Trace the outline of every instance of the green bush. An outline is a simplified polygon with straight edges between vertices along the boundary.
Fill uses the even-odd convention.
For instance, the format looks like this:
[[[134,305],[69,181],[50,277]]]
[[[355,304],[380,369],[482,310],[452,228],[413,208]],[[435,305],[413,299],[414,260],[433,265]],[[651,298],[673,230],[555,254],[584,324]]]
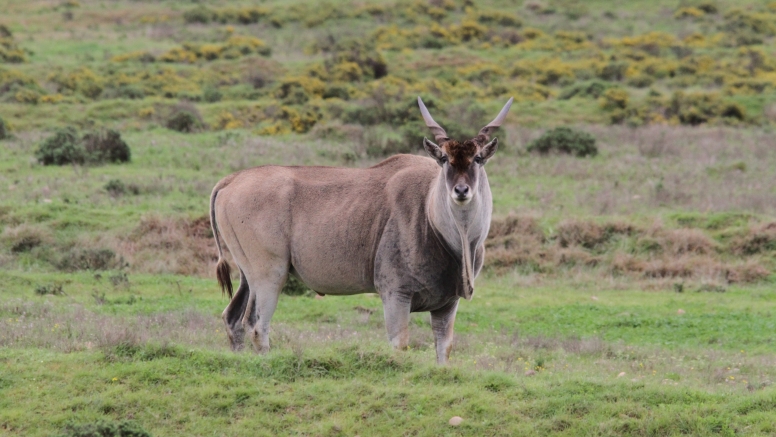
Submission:
[[[44,165],[91,164],[99,164],[107,162],[114,163],[129,162],[131,155],[129,147],[121,138],[119,133],[113,130],[90,132],[81,137],[72,126],[55,131],[54,135],[44,140],[35,153],[36,158]]]
[[[113,163],[118,163],[129,162],[131,158],[131,152],[129,146],[121,138],[120,134],[114,130],[106,130],[87,133],[82,140],[86,154],[87,160],[92,163],[102,163],[106,162]]]
[[[183,16],[185,23],[199,23],[206,24],[214,21],[216,17],[216,13],[212,10],[205,6],[201,5],[194,8],[184,12]]]
[[[301,296],[306,295],[311,296],[314,292],[308,287],[299,279],[296,276],[289,274],[286,283],[283,288],[281,292],[286,295],[295,296]]]
[[[364,131],[363,142],[367,156],[380,158],[400,153],[410,153],[419,148],[422,143],[419,142],[413,147],[406,138],[406,133],[398,131],[391,126],[381,125],[368,128]]]
[[[0,120],[0,140],[6,139],[10,137],[9,129],[7,124],[1,117]]]
[[[65,295],[62,284],[53,284],[41,285],[37,286],[34,291],[36,295],[43,296],[48,295],[61,296]]]
[[[667,115],[677,117],[682,124],[693,125],[697,125],[705,123],[717,117],[727,118],[742,121],[746,118],[745,110],[741,105],[731,102],[724,101],[715,93],[687,93],[680,91],[676,91],[672,96],[667,111]]]
[[[510,27],[522,27],[522,22],[519,17],[515,16],[514,14],[498,11],[484,11],[479,13],[477,19],[480,23],[493,24]]]
[[[598,75],[601,79],[609,81],[621,81],[624,77],[629,65],[627,62],[620,62],[614,61],[609,63],[602,67],[598,73]]]
[[[115,93],[117,98],[140,99],[145,98],[145,92],[142,87],[135,85],[122,85],[116,89]]]
[[[215,87],[209,86],[204,88],[202,97],[204,101],[210,103],[214,103],[220,101],[223,97],[223,93]]]
[[[36,152],[35,155],[38,161],[45,165],[85,164],[86,158],[86,153],[82,143],[79,140],[77,131],[71,127],[57,130],[54,135],[44,140]]]
[[[527,149],[530,152],[537,152],[541,154],[546,154],[554,152],[558,153],[571,154],[579,157],[594,156],[598,153],[594,137],[588,133],[572,129],[568,127],[559,127],[546,132],[538,139],[530,143]]]
[[[127,192],[127,188],[125,184],[121,180],[115,179],[111,179],[104,187],[106,191],[110,194],[115,197],[125,194]]]
[[[177,105],[173,110],[166,122],[166,127],[174,131],[189,133],[198,131],[204,129],[204,123],[200,114],[196,107],[190,103],[185,102]]]
[[[627,84],[634,87],[639,88],[646,88],[650,86],[654,83],[654,79],[648,75],[644,74],[639,74],[632,77],[627,80]]]
[[[57,264],[58,269],[65,271],[90,270],[109,270],[120,266],[124,262],[119,259],[118,260],[114,251],[102,248],[104,249],[74,249],[63,255]]]
[[[576,97],[592,98],[597,99],[608,89],[612,86],[612,85],[604,81],[596,80],[590,80],[592,81],[579,82],[568,87],[559,94],[558,99],[563,100],[567,100]]]

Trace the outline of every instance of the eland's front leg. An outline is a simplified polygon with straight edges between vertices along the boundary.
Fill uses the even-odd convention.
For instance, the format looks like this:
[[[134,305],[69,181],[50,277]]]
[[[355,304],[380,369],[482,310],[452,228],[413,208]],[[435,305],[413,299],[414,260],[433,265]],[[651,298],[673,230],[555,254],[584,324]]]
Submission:
[[[455,318],[459,301],[456,300],[441,308],[431,312],[431,324],[435,339],[436,352],[438,364],[447,364],[452,346],[454,333],[454,326]]]
[[[411,299],[396,292],[392,292],[381,296],[383,301],[385,322],[388,338],[392,345],[397,349],[406,349],[409,342],[409,326],[411,303]]]

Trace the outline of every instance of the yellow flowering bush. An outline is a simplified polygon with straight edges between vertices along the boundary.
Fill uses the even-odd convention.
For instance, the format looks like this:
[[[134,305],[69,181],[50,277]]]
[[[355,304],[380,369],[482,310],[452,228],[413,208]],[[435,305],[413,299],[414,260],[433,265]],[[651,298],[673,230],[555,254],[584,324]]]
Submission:
[[[701,17],[705,15],[704,11],[698,8],[694,7],[682,7],[677,10],[674,14],[674,18],[678,19],[691,18],[696,18]]]
[[[53,73],[49,75],[48,80],[56,84],[58,88],[59,92],[66,94],[73,94],[77,93],[89,98],[95,99],[102,93],[105,83],[105,79],[87,67],[80,67],[74,71],[67,73]]]

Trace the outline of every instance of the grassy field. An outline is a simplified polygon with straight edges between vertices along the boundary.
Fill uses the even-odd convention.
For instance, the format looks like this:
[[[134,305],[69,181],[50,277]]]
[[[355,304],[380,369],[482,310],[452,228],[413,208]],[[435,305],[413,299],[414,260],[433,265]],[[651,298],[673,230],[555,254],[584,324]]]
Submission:
[[[0,305],[0,435],[48,436],[283,435],[776,435],[776,178],[776,106],[776,2],[751,1],[484,1],[309,2],[69,1],[7,1],[0,16]],[[425,130],[414,102],[421,94],[437,120],[454,135],[470,137],[513,95],[517,100],[499,136],[501,147],[487,168],[494,197],[494,216],[483,273],[477,280],[474,300],[460,304],[450,366],[436,367],[428,313],[412,315],[410,349],[393,352],[386,341],[380,298],[374,295],[315,298],[312,292],[282,295],[273,323],[270,354],[230,353],[220,314],[227,304],[214,279],[215,250],[207,216],[210,190],[219,179],[234,171],[262,164],[370,166],[395,153],[417,153]],[[116,130],[132,151],[129,163],[42,165],[35,153],[63,127],[81,134]],[[598,153],[590,157],[527,152],[531,142],[556,126],[570,126],[595,137]],[[464,418],[459,427],[447,424],[453,415]]]
[[[384,340],[379,300],[372,296],[318,299],[286,296],[280,301],[273,332],[274,351],[265,356],[228,353],[218,315],[225,302],[213,290],[213,281],[165,275],[136,275],[124,286],[114,287],[90,274],[52,275],[5,273],[2,328],[3,396],[0,418],[6,432],[42,436],[73,423],[132,419],[154,434],[219,435],[261,434],[362,435],[406,434],[427,435],[599,434],[604,435],[738,434],[755,435],[773,433],[774,393],[770,385],[776,375],[773,353],[775,295],[770,287],[750,287],[719,293],[640,292],[557,283],[527,288],[515,277],[486,278],[477,291],[478,297],[461,307],[452,366],[434,367],[433,341],[427,315],[415,315],[412,326],[412,345],[410,351],[392,352]],[[65,296],[32,297],[32,284],[42,280],[64,282]],[[448,427],[447,420],[457,414],[465,419],[459,428]]]

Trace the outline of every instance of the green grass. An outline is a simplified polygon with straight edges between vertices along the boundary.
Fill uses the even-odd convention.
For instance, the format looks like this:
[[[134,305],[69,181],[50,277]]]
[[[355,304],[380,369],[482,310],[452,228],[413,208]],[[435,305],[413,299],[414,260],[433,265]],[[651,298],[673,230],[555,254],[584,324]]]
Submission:
[[[773,35],[750,47],[701,47],[625,48],[609,47],[603,40],[660,31],[681,38],[696,32],[709,36],[719,31],[726,11],[742,2],[717,0],[720,13],[698,19],[673,19],[677,1],[481,1],[474,10],[501,10],[521,17],[523,28],[487,25],[487,36],[438,49],[418,47],[380,50],[390,73],[384,80],[324,81],[354,87],[350,101],[316,97],[303,103],[277,98],[280,82],[336,55],[310,51],[314,42],[352,38],[370,42],[376,28],[395,24],[404,31],[457,25],[470,13],[456,0],[457,9],[438,21],[423,14],[403,15],[410,2],[390,8],[394,18],[350,17],[309,26],[302,21],[284,23],[186,25],[181,14],[198,5],[167,1],[151,3],[81,1],[67,20],[65,5],[14,1],[5,6],[0,21],[12,29],[16,45],[28,50],[28,63],[0,66],[32,76],[46,95],[65,94],[60,103],[20,103],[0,85],[0,116],[12,126],[12,138],[0,143],[0,435],[73,437],[90,425],[131,423],[155,436],[204,435],[475,435],[565,436],[776,435],[776,290],[776,253],[767,240],[760,252],[743,256],[735,250],[743,237],[776,238],[768,227],[776,216],[776,141],[773,136],[773,84],[760,92],[728,95],[725,86],[732,80],[772,77]],[[213,184],[233,171],[264,164],[368,167],[384,158],[366,152],[381,139],[402,139],[404,125],[388,118],[376,126],[343,126],[343,111],[395,109],[423,94],[435,116],[474,134],[521,87],[535,84],[550,61],[625,60],[638,72],[647,68],[637,58],[680,63],[707,55],[722,63],[705,73],[658,77],[648,89],[609,79],[606,84],[628,90],[632,110],[656,92],[667,100],[676,91],[719,93],[721,99],[741,105],[748,117],[741,123],[715,119],[707,126],[609,126],[611,113],[592,97],[559,100],[558,94],[596,72],[583,71],[547,87],[549,95],[536,100],[519,95],[499,135],[500,149],[487,166],[497,221],[510,214],[535,225],[541,235],[517,232],[503,236],[505,249],[529,252],[529,260],[486,269],[477,281],[474,300],[460,304],[450,366],[437,367],[428,313],[412,314],[410,349],[393,352],[386,339],[381,302],[376,295],[317,298],[282,296],[272,324],[272,351],[265,355],[230,352],[220,315],[227,303],[212,276],[214,246],[204,221]],[[41,140],[60,126],[118,129],[132,151],[132,162],[123,165],[43,167],[32,159]],[[175,97],[114,98],[109,92],[95,98],[56,87],[52,73],[70,74],[83,66],[95,72],[108,92],[121,76],[170,70],[184,85]],[[223,43],[230,34],[262,38],[274,51],[270,58],[255,55],[186,64],[112,62],[111,57],[143,49],[157,55],[186,43]],[[592,159],[528,154],[525,147],[547,128],[568,125],[594,135],[600,154]],[[321,111],[310,132],[257,136],[258,130],[276,121],[281,106]],[[164,128],[167,113],[184,98],[192,98],[208,127],[204,132],[181,134]],[[561,248],[559,232],[613,223],[635,228],[587,248],[580,243]],[[114,252],[112,271],[67,271],[67,259],[89,250]],[[624,272],[613,267],[634,259],[645,264],[690,265],[692,273],[653,278],[639,270]],[[516,31],[521,39],[530,26],[548,34],[545,48],[520,42],[501,45],[490,37]],[[565,52],[553,37],[558,30],[582,31],[591,45]],[[519,60],[539,68],[534,76],[516,77],[511,71]],[[217,88],[224,96],[219,102],[202,102],[198,89]],[[348,0],[333,0],[311,12],[359,6]],[[760,272],[753,281],[734,278],[741,264]],[[466,72],[467,66],[502,68],[502,76]],[[762,65],[747,69],[751,48],[764,54]],[[243,123],[239,129],[221,129],[224,113]],[[114,179],[131,188],[121,195],[105,189]],[[291,9],[287,1],[267,0],[261,6]],[[555,8],[552,14],[532,11],[533,4]],[[452,415],[464,418],[459,428],[447,424]],[[498,248],[486,256],[510,258]],[[216,9],[224,5],[208,0],[199,3]],[[255,6],[255,2],[237,1],[228,6]],[[62,286],[63,295],[41,295]],[[764,11],[762,1],[743,4]],[[420,143],[405,148],[420,153]]]
[[[130,289],[113,289],[90,274],[64,275],[4,273],[0,318],[5,334],[26,332],[0,349],[0,360],[5,370],[0,380],[0,425],[12,434],[47,435],[70,424],[132,419],[154,435],[261,434],[296,433],[307,434],[382,435],[400,430],[421,435],[544,435],[548,434],[667,435],[677,432],[699,435],[772,433],[776,394],[769,381],[775,376],[773,366],[762,366],[771,359],[776,295],[770,288],[749,288],[718,294],[598,290],[593,302],[589,290],[560,285],[517,291],[507,278],[482,280],[474,301],[462,303],[457,323],[458,338],[449,368],[435,367],[427,314],[413,318],[413,348],[408,351],[391,351],[383,337],[379,300],[369,296],[312,298],[283,296],[274,320],[273,351],[264,356],[228,353],[217,314],[227,302],[217,293],[214,281],[176,277],[130,275]],[[97,331],[106,337],[85,345],[78,326],[88,326],[95,316],[111,323]],[[65,297],[34,297],[32,284],[64,281]],[[140,316],[145,329],[160,336],[147,342],[134,340],[122,330]],[[98,304],[89,291],[103,289],[108,302]],[[449,427],[446,421],[455,414],[465,419],[460,428]],[[355,307],[377,310],[367,322]],[[50,342],[48,347],[31,347],[38,342]],[[535,368],[535,376],[523,375]]]

